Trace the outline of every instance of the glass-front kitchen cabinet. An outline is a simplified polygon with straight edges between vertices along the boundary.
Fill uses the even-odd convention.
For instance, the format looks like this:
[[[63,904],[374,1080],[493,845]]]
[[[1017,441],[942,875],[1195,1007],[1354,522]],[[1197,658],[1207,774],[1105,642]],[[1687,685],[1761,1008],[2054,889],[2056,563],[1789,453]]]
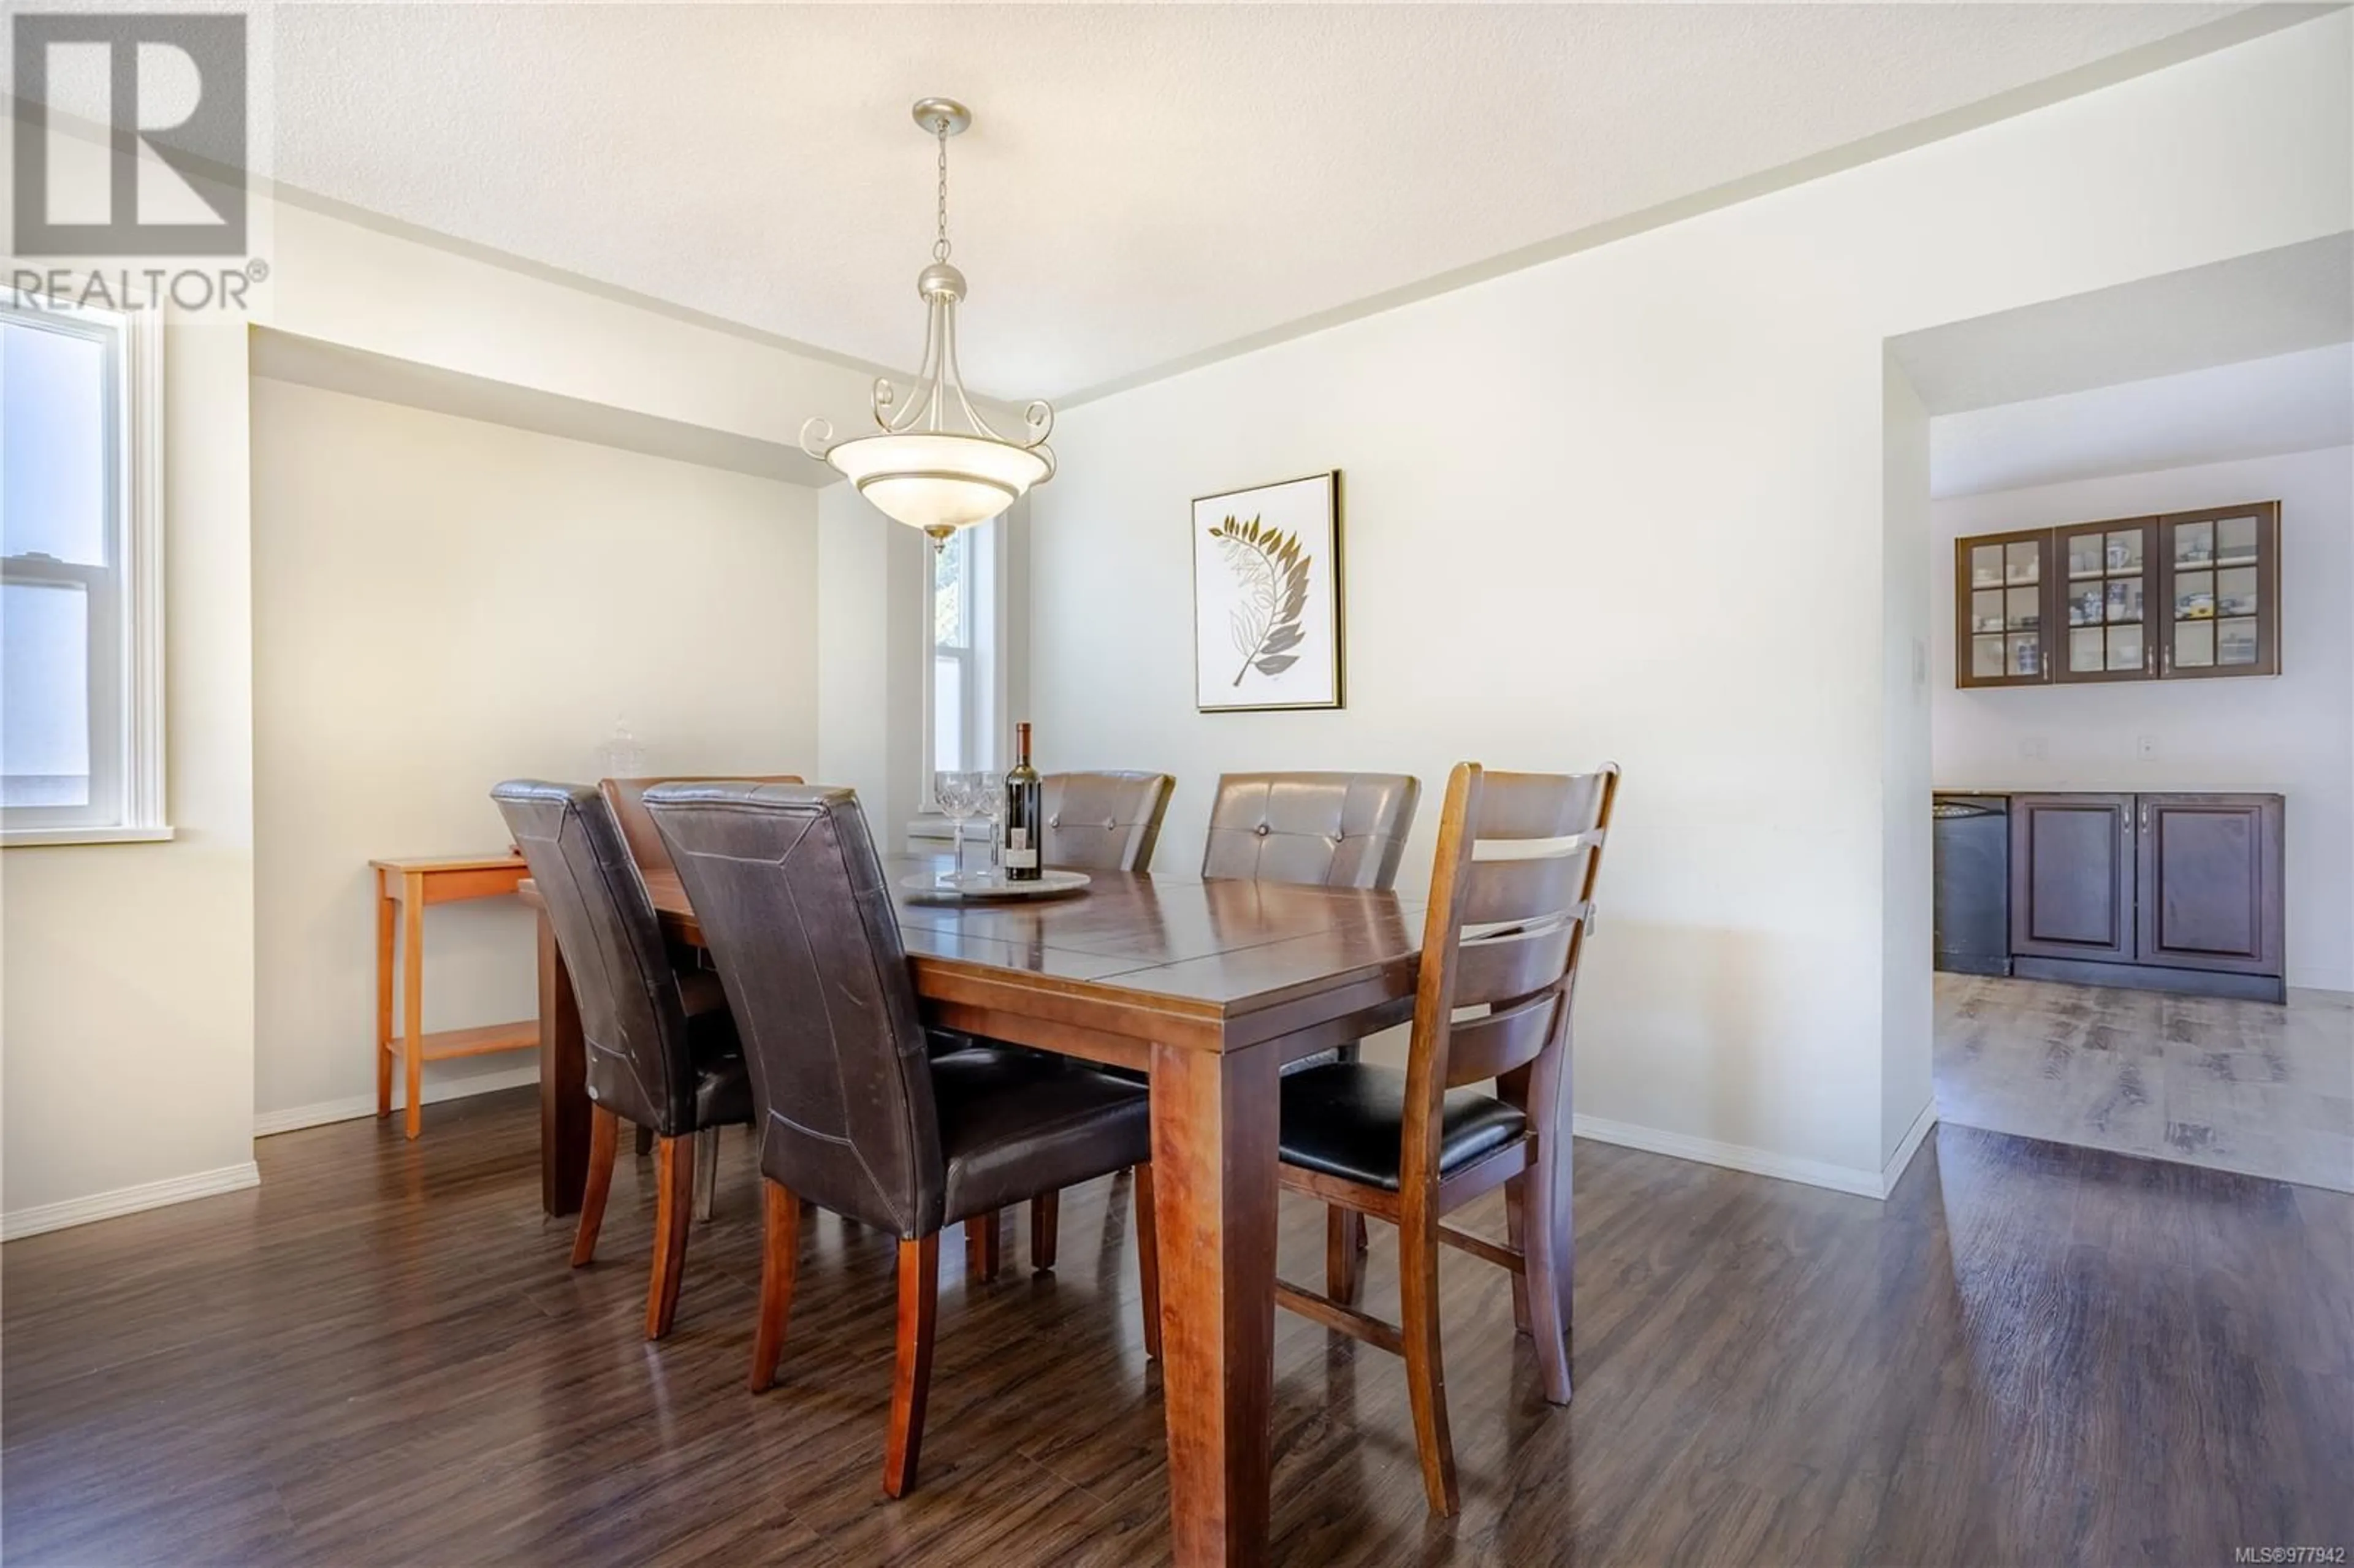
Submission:
[[[1977,687],[2278,673],[2278,503],[2266,502],[2211,510],[1966,537],[1956,541],[1956,685]]]
[[[1960,621],[1956,667],[1959,685],[1973,686],[2041,684],[2047,678],[2046,615],[2052,536],[2051,530],[2031,530],[1956,541],[1956,594]]]

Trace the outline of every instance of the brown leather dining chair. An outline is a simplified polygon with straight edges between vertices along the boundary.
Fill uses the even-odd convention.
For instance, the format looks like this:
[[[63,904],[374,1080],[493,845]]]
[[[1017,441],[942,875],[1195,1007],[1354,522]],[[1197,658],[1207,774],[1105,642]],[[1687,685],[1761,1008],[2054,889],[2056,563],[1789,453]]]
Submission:
[[[1222,775],[1218,782],[1204,844],[1203,879],[1229,878],[1384,891],[1393,887],[1418,804],[1420,780],[1410,775],[1338,772],[1263,772]],[[1327,1285],[1333,1295],[1353,1300],[1367,1239],[1363,1215],[1337,1204],[1328,1209]],[[1357,1061],[1360,1048],[1353,1042],[1288,1065],[1295,1072],[1326,1061]]]
[[[765,1195],[762,1275],[749,1384],[757,1393],[770,1387],[781,1351],[794,1280],[801,1200],[898,1235],[897,1340],[884,1489],[897,1498],[916,1480],[937,1313],[938,1242],[942,1228],[1036,1192],[1132,1169],[1139,1238],[1152,1235],[1149,1098],[1140,1087],[1048,1054],[981,1045],[935,1058],[929,1054],[888,883],[855,796],[848,789],[726,783],[663,785],[644,799],[669,848],[747,1039]],[[1147,1245],[1140,1249],[1147,1353],[1159,1353],[1156,1262]]]
[[[1409,775],[1338,772],[1276,772],[1222,775],[1218,782],[1205,842],[1201,876],[1380,890],[1392,888],[1418,805],[1419,780]]]
[[[600,780],[599,788],[613,809],[632,857],[642,872],[670,874],[675,869],[652,818],[643,806],[642,798],[646,789],[663,783],[712,781],[737,779],[763,784],[801,784],[804,779],[797,775],[701,774],[635,778],[607,778]]]
[[[804,780],[798,775],[704,774],[700,775],[600,779],[599,789],[612,808],[631,856],[642,874],[672,874],[675,870],[642,800],[645,789],[660,783],[740,778],[753,782],[799,784]],[[696,1220],[710,1219],[720,1150],[716,1128],[702,1135],[696,1169],[698,1180],[695,1213]],[[673,952],[673,958],[689,985],[707,986],[710,1005],[724,1005],[716,975],[702,967],[701,955],[689,949]],[[652,1148],[652,1132],[642,1125],[637,1131],[636,1154],[644,1156]]]
[[[609,801],[592,786],[511,779],[491,791],[517,845],[523,850],[574,988],[586,1050],[587,1092],[592,1105],[589,1163],[571,1262],[576,1268],[591,1262],[609,1196],[620,1118],[652,1130],[659,1141],[656,1231],[645,1326],[649,1340],[668,1334],[676,1311],[694,1198],[696,1133],[751,1120],[752,1102],[745,1065],[725,1002],[716,985],[678,970],[664,943],[655,909]]]
[[[1458,1493],[1444,1395],[1437,1305],[1437,1246],[1450,1245],[1511,1271],[1516,1326],[1532,1335],[1544,1397],[1561,1404],[1572,1396],[1567,1343],[1572,1277],[1570,1107],[1571,1014],[1575,980],[1593,921],[1595,888],[1620,776],[1615,764],[1582,776],[1489,773],[1469,762],[1453,769],[1443,810],[1419,968],[1408,1065],[1405,1072],[1352,1062],[1315,1066],[1280,1079],[1279,1175],[1284,1187],[1395,1224],[1400,1233],[1401,1323],[1395,1326],[1359,1310],[1352,1301],[1278,1280],[1278,1304],[1405,1358],[1418,1452],[1430,1510],[1452,1515]],[[1446,1214],[1500,1186],[1504,1188],[1508,1242],[1501,1245],[1440,1223]],[[1482,858],[1485,844],[1503,844],[1506,853]],[[1467,1086],[1494,1078],[1493,1096]]]
[[[1166,774],[1128,771],[1051,773],[1041,779],[1041,807],[1044,818],[1041,845],[1043,864],[1066,869],[1148,872],[1175,780]]]

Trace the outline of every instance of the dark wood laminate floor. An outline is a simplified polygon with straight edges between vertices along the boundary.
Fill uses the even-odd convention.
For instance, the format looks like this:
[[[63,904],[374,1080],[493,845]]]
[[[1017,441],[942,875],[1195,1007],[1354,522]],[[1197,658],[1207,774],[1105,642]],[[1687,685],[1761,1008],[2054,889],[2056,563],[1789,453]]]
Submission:
[[[1034,1277],[1018,1238],[999,1284],[968,1288],[958,1246],[943,1247],[943,1309],[920,1491],[898,1505],[878,1493],[890,1351],[891,1241],[822,1216],[806,1227],[802,1282],[778,1389],[757,1399],[743,1390],[758,1245],[748,1144],[730,1139],[716,1221],[695,1236],[676,1335],[658,1348],[638,1338],[650,1230],[650,1162],[623,1160],[598,1266],[567,1270],[568,1230],[537,1216],[535,1101],[525,1090],[430,1108],[423,1143],[364,1121],[262,1140],[262,1189],[12,1244],[0,1255],[0,1536],[10,1564],[688,1563],[1151,1564],[1167,1557],[1158,1381],[1140,1353],[1126,1191],[1100,1182],[1065,1197],[1059,1271]],[[1452,1522],[1425,1517],[1399,1362],[1291,1317],[1278,1319],[1274,1478],[1276,1559],[1283,1563],[2221,1563],[2238,1545],[2354,1543],[2354,1200],[2305,1187],[1946,1127],[1887,1205],[1600,1145],[1578,1146],[1576,1404],[1547,1409],[1501,1274],[1461,1254],[1443,1257],[1448,1385],[1465,1509]],[[1320,1213],[1286,1200],[1284,1271],[1313,1279],[1322,1256]],[[1377,1225],[1368,1300],[1394,1304],[1394,1249]],[[1500,1233],[1492,1203],[1469,1223]]]

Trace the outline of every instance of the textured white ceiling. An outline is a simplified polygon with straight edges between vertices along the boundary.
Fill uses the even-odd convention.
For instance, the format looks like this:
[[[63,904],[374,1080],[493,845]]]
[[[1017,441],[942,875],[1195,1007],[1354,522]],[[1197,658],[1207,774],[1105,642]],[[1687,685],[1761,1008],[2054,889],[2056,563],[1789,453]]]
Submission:
[[[977,126],[951,146],[955,254],[971,280],[963,361],[974,387],[1013,398],[1085,389],[1905,126],[2192,29],[2239,8],[2222,5],[285,5],[274,15],[274,172],[281,181],[395,218],[866,360],[905,366],[920,346],[914,279],[930,242],[932,148],[907,117],[917,95],[949,93],[973,105]]]

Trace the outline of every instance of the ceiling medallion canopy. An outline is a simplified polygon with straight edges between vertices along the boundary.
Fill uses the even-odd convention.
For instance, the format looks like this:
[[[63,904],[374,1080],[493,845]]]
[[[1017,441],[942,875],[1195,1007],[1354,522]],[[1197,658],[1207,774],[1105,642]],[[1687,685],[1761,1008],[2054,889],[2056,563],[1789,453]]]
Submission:
[[[904,402],[888,377],[877,377],[871,399],[878,432],[832,443],[832,425],[821,417],[807,420],[801,434],[801,448],[848,477],[869,502],[889,517],[924,531],[939,549],[956,530],[986,522],[1055,472],[1055,455],[1045,444],[1055,418],[1050,403],[1035,399],[1023,410],[1028,440],[1017,441],[1000,436],[972,406],[963,387],[956,344],[957,308],[966,294],[966,278],[949,260],[947,143],[970,124],[970,111],[951,99],[925,98],[913,106],[914,120],[938,144],[937,227],[931,262],[918,274],[917,291],[927,306],[926,342],[917,384]]]

